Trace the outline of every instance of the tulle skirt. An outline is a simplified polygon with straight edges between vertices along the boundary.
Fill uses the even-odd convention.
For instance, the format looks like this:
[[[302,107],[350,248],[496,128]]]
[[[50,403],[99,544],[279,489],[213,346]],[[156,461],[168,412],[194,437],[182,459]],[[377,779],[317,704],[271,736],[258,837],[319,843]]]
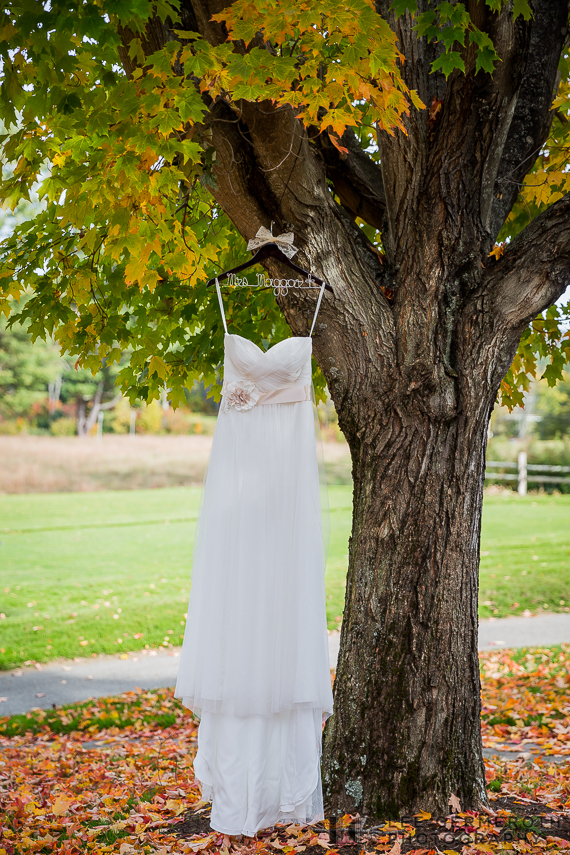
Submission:
[[[326,623],[321,505],[312,402],[256,406],[245,412],[231,410],[218,416],[196,539],[190,600],[175,696],[201,717],[194,769],[205,798],[213,798],[211,827],[229,834],[251,834],[278,821],[312,822],[322,818],[320,759],[322,721],[333,711]]]
[[[176,691],[184,704],[199,714],[203,711],[240,715],[269,715],[294,708],[319,709],[329,714],[332,709],[326,618],[320,496],[312,402],[258,406],[246,412],[230,411],[219,416],[214,438],[197,534],[190,600]]]

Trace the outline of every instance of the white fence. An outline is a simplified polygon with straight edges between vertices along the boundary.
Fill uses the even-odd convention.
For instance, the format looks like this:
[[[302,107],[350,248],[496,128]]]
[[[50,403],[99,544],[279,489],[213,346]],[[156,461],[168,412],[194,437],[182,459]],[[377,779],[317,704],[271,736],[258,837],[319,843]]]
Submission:
[[[570,478],[562,475],[570,472],[570,467],[566,466],[527,464],[527,452],[519,452],[517,462],[487,461],[485,478],[492,478],[496,480],[511,481],[516,481],[518,493],[524,496],[527,492],[527,483],[545,483],[570,484]],[[494,471],[492,469],[515,469],[515,473]],[[541,473],[554,473],[552,474],[539,474]]]

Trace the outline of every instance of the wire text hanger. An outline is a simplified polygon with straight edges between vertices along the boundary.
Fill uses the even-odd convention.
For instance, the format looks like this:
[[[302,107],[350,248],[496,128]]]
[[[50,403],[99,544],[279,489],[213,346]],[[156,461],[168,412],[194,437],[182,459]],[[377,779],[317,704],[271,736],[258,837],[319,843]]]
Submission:
[[[230,281],[239,273],[255,265],[270,259],[275,260],[306,278],[309,283],[308,286],[296,286],[312,288],[322,286],[327,290],[334,294],[332,287],[321,279],[293,262],[290,258],[298,251],[293,245],[293,233],[287,233],[277,236],[262,226],[258,231],[256,237],[248,243],[248,249],[256,252],[252,258],[210,279],[207,284],[207,288],[230,277]],[[287,282],[291,280],[280,280]]]

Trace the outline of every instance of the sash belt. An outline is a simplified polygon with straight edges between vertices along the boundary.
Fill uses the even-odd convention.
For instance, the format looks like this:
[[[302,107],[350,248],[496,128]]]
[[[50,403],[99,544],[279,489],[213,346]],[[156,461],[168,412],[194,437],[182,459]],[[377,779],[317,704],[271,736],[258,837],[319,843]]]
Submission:
[[[312,401],[311,390],[311,384],[301,386],[295,386],[279,389],[262,394],[257,402],[257,405],[288,403],[307,401]]]

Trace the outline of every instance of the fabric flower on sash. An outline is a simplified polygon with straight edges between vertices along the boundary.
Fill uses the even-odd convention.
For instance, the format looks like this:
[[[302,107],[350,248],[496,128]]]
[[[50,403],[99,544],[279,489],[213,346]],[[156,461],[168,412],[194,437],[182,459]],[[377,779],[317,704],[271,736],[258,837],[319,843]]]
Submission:
[[[256,386],[251,382],[246,380],[241,380],[236,382],[224,382],[222,389],[223,401],[221,408],[221,412],[227,412],[231,408],[241,411],[245,411],[254,407],[257,403],[260,397],[260,393]]]

